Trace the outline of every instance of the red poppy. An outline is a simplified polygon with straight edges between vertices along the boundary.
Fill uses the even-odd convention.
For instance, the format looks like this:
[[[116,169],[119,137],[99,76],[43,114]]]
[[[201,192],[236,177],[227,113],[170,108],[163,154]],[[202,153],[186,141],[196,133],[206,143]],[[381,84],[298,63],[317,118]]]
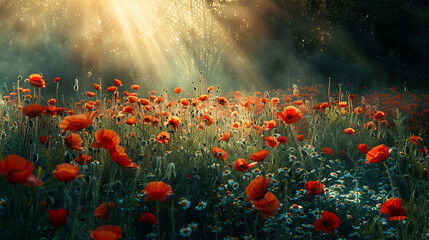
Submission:
[[[78,164],[80,165],[84,165],[89,163],[92,159],[92,157],[88,155],[84,154],[79,155],[81,156],[76,157],[73,161],[73,162]]]
[[[104,203],[100,204],[95,211],[95,216],[98,218],[102,219],[106,219],[108,218],[110,214],[109,209],[111,209],[115,207],[115,203],[113,202],[109,202],[108,204]]]
[[[50,105],[55,105],[56,103],[56,99],[50,99],[46,102]]]
[[[321,152],[328,156],[332,156],[334,155],[334,151],[330,148],[329,147],[325,147],[321,149],[323,151]]]
[[[153,181],[148,183],[147,183],[144,190],[145,190],[145,195],[147,195],[144,200],[147,201],[155,201],[166,200],[173,192],[171,186],[161,181]]]
[[[48,211],[49,218],[52,225],[56,227],[60,227],[66,224],[67,222],[67,215],[68,213],[66,209],[60,208],[61,209],[53,210],[53,209]]]
[[[32,162],[26,160],[22,157],[17,155],[7,155],[4,159],[0,161],[0,173],[4,178],[7,181],[14,184],[21,184],[29,187],[40,186],[44,184],[32,174],[34,167]]]
[[[217,99],[217,103],[224,106],[225,105],[228,103],[227,99],[224,97],[218,97]]]
[[[276,138],[275,138],[271,136],[265,138],[266,142],[267,145],[273,148],[277,147],[279,143]]]
[[[285,136],[281,136],[275,139],[281,144],[286,144],[288,140]]]
[[[55,79],[54,77],[54,82],[57,83],[61,80],[59,79],[61,78],[57,77]]]
[[[421,137],[417,136],[412,136],[411,138],[410,136],[410,140],[413,144],[417,145],[420,145],[422,143],[423,139]]]
[[[388,147],[383,144],[381,145],[379,145],[370,150],[366,155],[366,157],[367,161],[364,163],[377,163],[382,161],[388,158],[390,153]]]
[[[300,110],[297,108],[293,106],[286,106],[282,112],[277,112],[277,114],[278,118],[286,124],[290,124],[294,123],[298,121],[302,118],[302,114]]]
[[[380,121],[385,120],[385,113],[381,111],[377,111],[373,116],[373,119],[376,121]]]
[[[79,171],[79,167],[75,165],[67,163],[62,163],[64,164],[58,164],[53,172],[54,177],[61,181],[65,182],[69,182],[75,179],[76,178],[80,178],[84,176],[82,175],[77,175],[78,171]]]
[[[350,135],[355,133],[355,130],[352,128],[348,128],[344,129],[344,131],[345,133]]]
[[[305,183],[305,188],[307,191],[306,195],[318,195],[323,193],[324,191],[323,186],[325,185],[319,183],[318,181],[309,181]]]
[[[93,240],[116,240],[120,238],[122,238],[122,229],[120,226],[114,225],[102,225],[92,232],[90,234]]]
[[[151,213],[147,212],[143,214],[142,213],[140,220],[139,219],[138,224],[139,222],[143,222],[149,225],[155,225],[157,224],[157,220],[156,216]]]
[[[394,220],[400,221],[408,217],[406,215],[407,210],[403,208],[402,207],[402,200],[398,198],[389,198],[380,208],[380,213],[383,214],[387,214],[386,219],[391,221]]]
[[[213,156],[214,157],[219,159],[225,161],[227,157],[227,152],[220,148],[216,147],[212,147],[211,152]]]
[[[101,85],[97,84],[93,84],[94,89],[96,90],[100,90],[101,89]]]
[[[255,162],[250,164],[244,159],[238,159],[235,161],[234,168],[235,170],[239,172],[245,172],[249,169],[255,166],[256,166],[257,163]]]
[[[361,153],[364,154],[368,153],[369,149],[369,147],[365,144],[360,144],[357,146],[357,150]]]
[[[135,118],[127,118],[125,122],[127,125],[134,125],[136,123],[137,119]]]
[[[232,134],[232,132],[224,132],[220,138],[219,137],[219,141],[228,141],[230,138]]]
[[[79,135],[74,133],[72,133],[65,137],[64,136],[64,141],[66,146],[70,149],[78,151],[82,151],[83,150],[82,143],[83,145],[83,141]]]
[[[268,192],[268,188],[269,178],[265,178],[265,175],[261,175],[253,180],[252,180],[246,188],[245,193],[250,197],[245,200],[247,200],[258,201],[264,198],[265,194]]]
[[[38,116],[43,112],[44,108],[44,107],[38,104],[29,104],[22,109],[22,113],[28,117],[31,118],[37,117]]]
[[[181,122],[181,119],[177,117],[173,116],[169,118],[166,125],[172,125],[172,126],[174,130],[178,128]]]
[[[329,107],[329,106],[328,102],[324,102],[320,104],[320,109],[322,109],[322,110],[328,107]]]
[[[180,88],[176,88],[172,91],[174,91],[174,93],[180,93],[182,89],[179,87]]]
[[[115,92],[117,88],[116,86],[111,86],[107,88],[107,91],[110,92]]]
[[[210,86],[207,88],[207,92],[212,92],[214,90],[214,86]]]
[[[97,131],[96,130],[95,136],[96,142],[92,143],[90,146],[94,148],[99,148],[110,149],[114,147],[119,144],[120,144],[120,140],[119,136],[115,131],[108,129],[101,129]]]
[[[130,87],[134,90],[138,90],[140,87],[140,85],[133,85]]]
[[[42,78],[42,76],[38,74],[31,74],[29,77],[29,81],[30,85],[31,85],[35,87],[39,87],[44,88],[46,87],[45,82]]]
[[[135,109],[131,106],[126,106],[126,108],[125,106],[121,112],[120,112],[121,114],[128,113],[132,115],[133,116],[135,115],[134,110]]]
[[[124,147],[123,147],[119,145],[115,145],[114,147],[109,149],[109,153],[112,160],[113,161],[120,165],[120,166],[130,168],[137,168],[137,165],[131,161],[125,151]]]
[[[304,139],[304,135],[301,134],[297,136],[297,140],[299,141],[303,141]]]
[[[88,91],[87,93],[86,91],[86,95],[89,97],[92,97],[96,95],[94,92],[92,92]]]
[[[160,132],[156,138],[156,141],[163,144],[168,143],[170,138],[169,139],[169,135],[168,132],[162,131],[164,132]]]
[[[128,98],[128,102],[131,103],[136,103],[138,100],[139,99],[135,96],[129,96]]]
[[[269,153],[269,151],[265,150],[261,150],[259,151],[252,154],[250,154],[252,155],[248,158],[252,161],[256,162],[260,162],[264,160],[267,156]]]
[[[205,124],[205,125],[209,126],[213,124],[214,120],[212,116],[208,114],[204,114],[203,117]]]
[[[92,124],[93,119],[99,111],[92,111],[94,112],[89,112],[82,114],[78,114],[70,116],[65,117],[59,124],[59,126],[62,130],[62,132],[69,131],[67,130],[74,131],[78,131],[82,129],[87,127]]]
[[[121,80],[117,79],[114,79],[114,84],[117,86],[122,86],[122,84]]]
[[[49,145],[52,145],[53,141],[53,137],[51,136],[39,136],[39,141],[42,145],[46,145],[46,144],[48,141],[49,139]]]
[[[314,224],[314,230],[317,231],[322,231],[326,233],[332,234],[336,231],[334,230],[339,227],[340,221],[338,217],[333,213],[328,211],[323,211],[322,214],[322,219],[317,219]]]
[[[209,97],[205,94],[202,94],[202,95],[198,97],[198,100],[202,102],[206,101],[208,98]]]
[[[279,201],[274,194],[268,191],[264,196],[263,198],[257,201],[251,201],[251,203],[253,203],[252,207],[260,213],[266,219],[264,220],[268,220],[269,216],[274,216],[277,214],[278,210],[280,207],[280,203]]]

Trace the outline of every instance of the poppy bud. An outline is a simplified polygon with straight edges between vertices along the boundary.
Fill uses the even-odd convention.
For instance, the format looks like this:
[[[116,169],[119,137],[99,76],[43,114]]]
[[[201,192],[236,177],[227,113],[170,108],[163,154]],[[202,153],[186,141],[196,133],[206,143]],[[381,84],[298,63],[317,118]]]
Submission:
[[[52,225],[56,227],[60,227],[66,224],[67,220],[67,210],[60,208],[61,209],[53,210],[53,209],[48,211],[50,221]]]

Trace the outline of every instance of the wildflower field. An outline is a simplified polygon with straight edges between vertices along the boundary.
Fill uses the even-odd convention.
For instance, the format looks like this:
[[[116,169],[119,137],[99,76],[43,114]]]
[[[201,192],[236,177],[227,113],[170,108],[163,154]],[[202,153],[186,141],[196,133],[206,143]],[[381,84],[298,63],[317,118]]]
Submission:
[[[93,91],[81,92],[76,89],[75,98],[61,99],[61,78],[44,79],[41,74],[31,74],[25,81],[21,78],[3,94],[1,105],[0,184],[0,228],[4,239],[278,239],[429,239],[428,150],[425,146],[429,131],[427,95],[405,92],[392,88],[382,92],[369,92],[365,95],[348,93],[347,86],[304,86],[294,85],[289,89],[278,89],[267,92],[228,92],[216,86],[204,87],[203,82],[195,83],[193,89],[145,89],[137,84],[125,89],[120,79],[112,79],[95,82]],[[44,96],[45,88],[57,89],[56,95]]]

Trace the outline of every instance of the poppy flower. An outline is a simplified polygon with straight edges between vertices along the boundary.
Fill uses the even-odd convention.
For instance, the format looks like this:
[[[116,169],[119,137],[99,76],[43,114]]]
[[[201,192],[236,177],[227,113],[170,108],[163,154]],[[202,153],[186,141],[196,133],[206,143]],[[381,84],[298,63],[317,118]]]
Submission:
[[[297,108],[293,106],[288,106],[284,108],[282,112],[277,112],[277,114],[278,118],[286,124],[290,124],[294,123],[298,121],[302,118],[302,114],[300,110]]]
[[[117,88],[116,86],[111,86],[107,88],[107,91],[110,92],[115,92]]]
[[[137,119],[135,118],[127,118],[125,122],[127,125],[134,125],[136,123]]]
[[[92,232],[90,234],[92,239],[95,240],[117,240],[120,238],[122,238],[122,229],[120,226],[114,225],[102,225]]]
[[[140,220],[139,219],[138,224],[139,222],[143,222],[149,225],[156,225],[157,223],[157,219],[155,215],[151,213],[147,212],[142,214]]]
[[[285,136],[281,136],[275,139],[281,144],[286,144],[288,140]]]
[[[128,103],[134,103],[138,102],[138,98],[135,96],[129,96],[128,99]]]
[[[81,156],[76,157],[73,161],[73,162],[78,164],[80,165],[84,165],[89,163],[92,159],[92,157],[88,155],[84,154],[79,155]]]
[[[274,194],[268,191],[264,196],[263,198],[257,201],[251,201],[253,209],[257,210],[266,219],[264,220],[268,220],[269,216],[274,216],[277,214],[278,210],[280,207],[280,203],[279,201]]]
[[[169,135],[168,132],[162,131],[164,132],[160,132],[156,138],[156,141],[162,144],[168,143],[170,138],[169,139]]]
[[[67,210],[66,210],[62,208],[55,210],[53,209],[48,211],[49,219],[52,225],[56,227],[60,227],[66,224],[67,222],[67,214],[68,214]]]
[[[49,145],[52,145],[53,141],[53,137],[51,136],[39,136],[39,142],[43,145],[45,146],[49,139]]]
[[[82,151],[83,150],[82,143],[83,145],[83,141],[79,135],[74,133],[72,133],[65,137],[64,136],[64,141],[66,146],[70,149],[78,151]]]
[[[95,211],[95,216],[98,218],[102,219],[106,219],[108,218],[110,214],[109,209],[111,209],[115,207],[115,203],[113,202],[109,202],[108,204],[104,203],[100,204]]]
[[[176,88],[173,90],[175,94],[176,92],[177,94],[181,92],[182,89],[179,87],[180,88]]]
[[[301,142],[302,141],[304,140],[304,135],[301,134],[297,136],[297,140]]]
[[[322,110],[329,107],[329,106],[328,102],[324,102],[320,104],[320,109],[322,109]]]
[[[56,103],[56,99],[50,99],[46,102],[50,105],[55,105]]]
[[[28,117],[31,118],[37,117],[38,116],[43,112],[44,108],[44,107],[38,104],[29,104],[22,109],[22,113]]]
[[[317,219],[314,224],[313,226],[315,231],[322,231],[326,233],[332,234],[336,231],[334,230],[339,227],[340,221],[338,217],[333,213],[328,211],[323,211],[322,214],[322,219]]]
[[[334,155],[334,151],[330,148],[329,147],[325,147],[321,149],[323,151],[321,152],[328,156],[332,156]]]
[[[259,151],[252,154],[250,154],[252,155],[248,158],[252,161],[256,162],[260,162],[264,160],[267,156],[269,153],[269,151],[265,150],[261,150]]]
[[[305,188],[307,191],[306,195],[318,195],[323,193],[324,191],[323,186],[325,185],[319,183],[318,181],[309,181],[305,183]]]
[[[227,99],[224,97],[218,97],[217,99],[217,103],[224,106],[225,105],[228,103]]]
[[[373,115],[373,119],[376,121],[381,121],[385,120],[385,113],[381,111],[378,111]]]
[[[82,175],[77,175],[78,171],[79,171],[79,167],[75,165],[67,163],[62,163],[64,164],[58,164],[53,172],[54,177],[61,181],[65,182],[69,182],[75,179],[76,178],[80,178],[84,176]]]
[[[344,131],[345,133],[350,135],[355,133],[355,130],[352,128],[348,128],[344,129]]]
[[[109,154],[112,160],[113,161],[120,165],[120,166],[130,168],[137,168],[137,165],[130,160],[128,156],[125,152],[125,148],[119,145],[115,145],[114,147],[109,149]]]
[[[145,193],[146,197],[145,197],[144,201],[155,201],[166,200],[173,192],[171,186],[161,181],[154,181],[147,183],[145,187]]]
[[[202,95],[198,97],[198,100],[202,102],[206,101],[208,98],[209,97],[205,94],[202,94]]]
[[[170,125],[172,126],[174,130],[178,128],[181,122],[181,119],[177,117],[173,116],[169,118],[166,125]]]
[[[140,87],[140,85],[133,85],[132,84],[131,89],[136,90],[138,90]]]
[[[367,154],[369,150],[369,147],[365,144],[359,144],[357,147],[357,149],[360,153],[365,154]]]
[[[250,164],[244,159],[238,159],[235,161],[234,168],[235,170],[239,172],[245,172],[249,169],[255,166],[256,166],[257,163],[255,162]]]
[[[273,148],[277,147],[279,143],[276,138],[275,138],[271,136],[265,138],[266,142],[267,145]]]
[[[220,148],[216,147],[212,147],[211,152],[213,156],[214,157],[219,159],[225,161],[227,157],[227,152]]]
[[[413,144],[417,145],[420,145],[422,143],[423,139],[421,137],[417,136],[412,136],[411,138],[410,136],[410,140]]]
[[[31,74],[29,77],[29,81],[30,85],[35,86],[33,87],[45,88],[46,86],[45,81],[43,80],[41,75],[39,74]]]
[[[228,141],[230,138],[232,134],[232,132],[224,132],[220,138],[219,137],[219,141]]]
[[[366,157],[367,161],[364,163],[377,163],[382,161],[388,158],[390,153],[388,147],[383,144],[381,145],[379,145],[370,150],[366,155]]]
[[[265,195],[268,191],[268,186],[269,178],[265,178],[265,176],[264,175],[260,175],[249,183],[249,184],[246,188],[245,193],[250,197],[245,200],[247,200],[258,201],[264,198]]]
[[[89,91],[87,93],[86,91],[86,95],[89,97],[92,97],[96,95],[94,92]]]
[[[65,117],[59,124],[59,126],[62,130],[62,132],[69,131],[67,130],[74,131],[78,131],[87,127],[92,124],[93,119],[99,111],[92,111],[94,112],[89,112],[81,114],[78,114],[70,116]]]
[[[214,90],[214,86],[210,86],[207,88],[207,92],[212,92]]]
[[[213,124],[214,120],[212,116],[208,114],[204,114],[203,117],[205,124],[205,125],[209,126]]]
[[[391,221],[394,220],[400,221],[408,217],[406,215],[407,210],[403,208],[402,207],[402,200],[398,198],[390,198],[385,203],[384,202],[380,208],[380,213],[383,214],[387,214],[386,219]]]
[[[180,98],[180,103],[184,106],[189,106],[190,104],[189,100],[186,98],[182,98],[181,100]]]
[[[44,184],[32,174],[34,167],[32,162],[26,160],[22,157],[17,155],[7,155],[4,159],[0,161],[0,173],[4,178],[7,181],[14,184],[21,184],[28,187],[40,186]]]
[[[121,80],[117,79],[114,79],[114,84],[117,86],[122,86],[122,84]]]
[[[54,83],[58,83],[60,80],[60,78],[59,77],[55,77],[54,79]]]
[[[94,89],[96,90],[100,90],[101,89],[101,85],[97,84],[93,84]]]

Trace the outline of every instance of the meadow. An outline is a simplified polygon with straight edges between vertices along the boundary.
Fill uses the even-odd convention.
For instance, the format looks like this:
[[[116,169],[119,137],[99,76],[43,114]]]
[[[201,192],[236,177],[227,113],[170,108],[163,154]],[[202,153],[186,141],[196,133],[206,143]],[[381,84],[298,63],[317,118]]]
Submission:
[[[32,74],[26,79],[21,78],[3,91],[0,124],[1,135],[0,144],[0,228],[4,239],[275,239],[429,239],[429,180],[428,175],[429,149],[425,147],[429,128],[429,96],[392,87],[383,91],[363,90],[355,93],[349,92],[350,86],[312,85],[302,85],[298,80],[288,88],[263,92],[233,91],[216,86],[204,86],[202,79],[192,84],[193,88],[150,89],[146,86],[135,85],[125,88],[125,79],[106,79],[95,82],[92,91],[84,92],[75,87],[73,98],[65,99],[61,78],[44,79],[41,74]],[[48,95],[46,89],[56,90],[56,94]]]

